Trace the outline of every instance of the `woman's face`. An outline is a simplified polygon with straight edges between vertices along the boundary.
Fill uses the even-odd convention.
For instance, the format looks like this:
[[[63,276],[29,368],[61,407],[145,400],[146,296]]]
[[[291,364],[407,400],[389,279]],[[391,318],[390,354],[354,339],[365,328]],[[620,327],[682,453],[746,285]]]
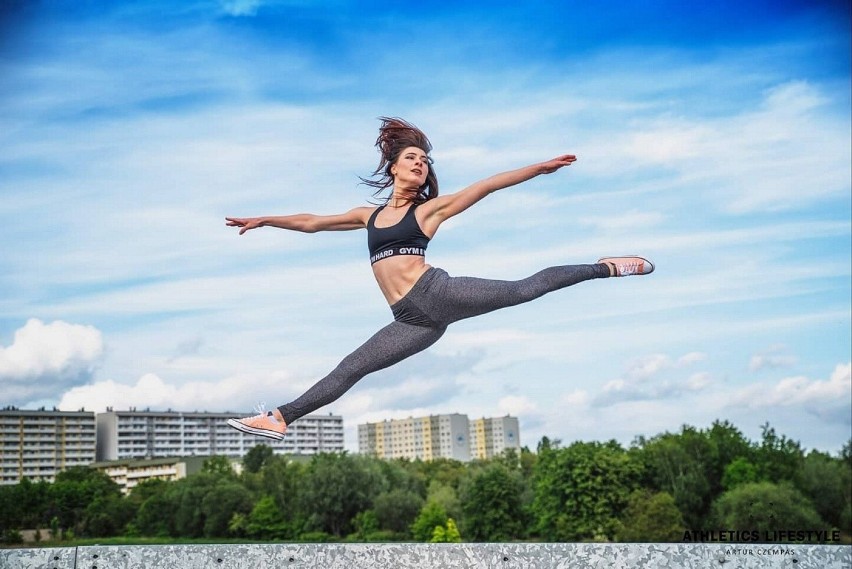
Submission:
[[[426,152],[419,148],[411,146],[404,149],[400,154],[396,161],[391,168],[391,173],[395,180],[395,185],[402,185],[419,188],[425,183],[429,170],[429,165],[431,161]]]

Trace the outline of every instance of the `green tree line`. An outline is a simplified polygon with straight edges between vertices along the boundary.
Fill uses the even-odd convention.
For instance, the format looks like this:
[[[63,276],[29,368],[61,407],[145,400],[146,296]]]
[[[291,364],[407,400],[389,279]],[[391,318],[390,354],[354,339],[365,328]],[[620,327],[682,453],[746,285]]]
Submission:
[[[321,541],[568,541],[681,542],[687,532],[805,530],[837,531],[847,544],[852,534],[852,440],[835,456],[815,450],[806,453],[799,444],[764,424],[760,441],[749,441],[733,424],[717,421],[705,430],[684,425],[679,432],[637,438],[627,449],[616,442],[575,442],[569,445],[543,437],[534,452],[526,448],[486,461],[465,463],[449,460],[384,460],[345,453],[320,454],[303,461],[273,454],[269,446],[257,445],[244,457],[242,473],[236,474],[227,457],[208,458],[201,472],[176,481],[151,480],[138,485],[126,497],[105,473],[85,467],[75,467],[59,473],[53,483],[24,481],[0,488],[0,534],[7,543],[19,540],[21,528],[46,528],[63,537],[98,537],[231,538],[251,540]]]

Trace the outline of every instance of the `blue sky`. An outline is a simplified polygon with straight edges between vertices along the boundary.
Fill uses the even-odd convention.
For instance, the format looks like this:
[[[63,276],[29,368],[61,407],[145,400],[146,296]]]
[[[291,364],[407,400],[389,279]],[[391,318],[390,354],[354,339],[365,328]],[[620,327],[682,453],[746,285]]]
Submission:
[[[549,265],[589,262],[607,254],[642,253],[659,267],[650,277],[584,283],[529,304],[454,325],[433,349],[366,379],[325,410],[345,415],[348,449],[356,449],[355,427],[360,422],[437,413],[520,416],[522,443],[533,447],[540,438],[622,441],[727,419],[755,440],[766,422],[808,447],[836,452],[850,436],[852,405],[852,226],[850,146],[850,16],[848,2],[653,2],[401,3],[225,0],[200,2],[10,2],[0,11],[0,212],[5,225],[0,250],[0,383],[4,404],[100,410],[107,406],[244,412],[263,400],[269,408],[294,398],[391,318],[369,269],[364,232],[301,234],[265,229],[238,237],[223,217],[307,212],[336,213],[367,202],[371,193],[357,181],[375,168],[377,116],[403,116],[429,133],[442,192],[451,192],[487,175],[572,152],[580,158],[572,167],[495,194],[444,225],[430,245],[428,261],[455,275],[518,279]]]

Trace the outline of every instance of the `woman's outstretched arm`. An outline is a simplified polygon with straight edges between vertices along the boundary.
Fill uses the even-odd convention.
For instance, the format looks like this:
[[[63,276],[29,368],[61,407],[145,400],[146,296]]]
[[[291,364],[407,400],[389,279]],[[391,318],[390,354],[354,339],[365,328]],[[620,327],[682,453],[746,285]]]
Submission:
[[[337,231],[361,229],[365,227],[372,209],[368,207],[359,207],[342,214],[330,215],[299,214],[280,216],[269,216],[246,218],[226,217],[226,225],[240,228],[239,234],[243,235],[246,231],[262,227],[273,227],[309,233],[321,231]]]
[[[479,201],[492,192],[522,183],[542,174],[550,174],[576,161],[576,155],[563,155],[550,160],[494,175],[474,183],[456,193],[437,197],[423,205],[429,209],[425,223],[431,229],[436,229],[439,224],[449,218],[460,213]]]

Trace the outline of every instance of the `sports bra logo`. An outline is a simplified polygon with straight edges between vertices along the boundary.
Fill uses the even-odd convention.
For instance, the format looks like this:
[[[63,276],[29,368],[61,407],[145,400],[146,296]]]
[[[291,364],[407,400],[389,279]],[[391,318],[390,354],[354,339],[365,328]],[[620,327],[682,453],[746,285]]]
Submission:
[[[377,253],[370,257],[371,264],[385,258],[397,255],[412,255],[425,256],[426,249],[421,247],[401,247],[399,248],[392,248]]]

